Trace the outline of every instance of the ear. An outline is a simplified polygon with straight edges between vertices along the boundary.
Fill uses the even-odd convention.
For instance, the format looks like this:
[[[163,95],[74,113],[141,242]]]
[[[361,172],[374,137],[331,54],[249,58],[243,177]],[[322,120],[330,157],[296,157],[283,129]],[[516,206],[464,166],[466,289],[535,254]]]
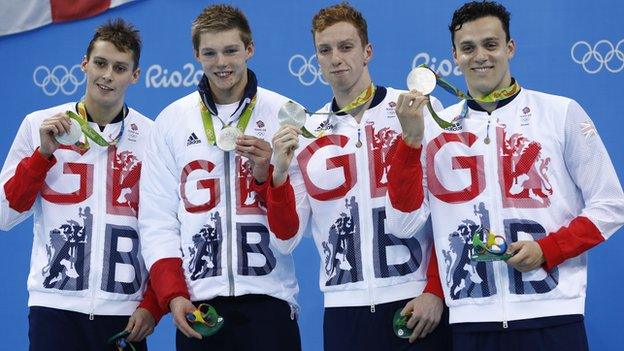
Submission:
[[[453,46],[452,53],[453,59],[455,63],[455,65],[459,65],[458,63],[457,52],[455,46]]]
[[[248,60],[252,57],[255,52],[255,45],[253,41],[252,41],[245,47],[246,55],[246,60]]]
[[[132,82],[130,83],[134,84],[137,83],[140,76],[141,70],[142,69],[138,68],[132,73]]]
[[[508,58],[510,59],[514,57],[515,53],[516,47],[514,39],[510,39],[510,40],[507,44],[507,48]]]
[[[364,66],[368,66],[366,65],[372,60],[373,54],[373,48],[371,43],[369,43],[364,46],[364,56],[365,54],[364,61]]]
[[[88,62],[87,56],[85,55],[82,60],[80,66],[81,66],[81,70],[84,72],[86,72],[86,70]]]

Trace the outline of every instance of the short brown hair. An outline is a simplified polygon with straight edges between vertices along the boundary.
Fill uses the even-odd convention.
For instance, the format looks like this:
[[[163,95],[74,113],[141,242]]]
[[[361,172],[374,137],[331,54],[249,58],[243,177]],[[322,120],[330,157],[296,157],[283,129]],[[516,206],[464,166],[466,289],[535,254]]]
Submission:
[[[223,4],[216,4],[204,8],[198,17],[193,21],[192,28],[192,39],[194,50],[198,52],[201,33],[226,31],[237,28],[240,32],[241,39],[246,47],[252,42],[252,33],[247,19],[241,10],[234,6]]]
[[[132,24],[126,22],[120,18],[113,20],[111,20],[97,28],[88,46],[86,54],[87,60],[89,59],[95,43],[98,40],[112,43],[120,52],[129,52],[133,54],[134,69],[138,68],[141,51],[141,39],[139,34],[139,30],[135,28]]]
[[[344,2],[339,4],[338,4],[321,9],[313,18],[312,23],[312,31],[313,39],[316,32],[320,32],[333,25],[340,22],[347,22],[353,25],[358,32],[363,46],[368,44],[367,22],[359,11],[348,3]]]

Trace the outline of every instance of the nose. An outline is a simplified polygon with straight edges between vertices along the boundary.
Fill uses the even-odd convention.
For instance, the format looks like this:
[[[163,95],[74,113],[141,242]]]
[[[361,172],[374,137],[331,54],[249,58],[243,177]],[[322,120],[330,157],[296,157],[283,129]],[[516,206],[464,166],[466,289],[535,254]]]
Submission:
[[[113,66],[111,65],[107,65],[104,71],[102,78],[108,81],[112,81],[113,75]]]
[[[486,49],[481,47],[477,47],[476,49],[475,56],[475,60],[480,63],[487,61],[488,57],[486,51]]]
[[[223,67],[227,65],[227,63],[226,59],[224,55],[220,53],[219,52],[216,56],[216,63],[218,67]]]
[[[341,56],[337,49],[332,52],[331,61],[332,66],[336,67],[340,65],[343,61]]]

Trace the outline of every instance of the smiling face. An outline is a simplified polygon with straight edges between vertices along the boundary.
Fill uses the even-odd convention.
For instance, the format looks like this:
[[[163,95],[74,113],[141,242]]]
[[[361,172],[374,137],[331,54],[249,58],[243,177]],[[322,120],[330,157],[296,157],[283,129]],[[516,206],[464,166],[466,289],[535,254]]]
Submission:
[[[370,77],[367,65],[372,56],[372,46],[370,44],[363,45],[362,41],[355,26],[347,22],[338,22],[321,31],[315,32],[314,36],[315,42],[317,59],[322,70],[323,76],[331,85],[335,94],[348,94],[353,93],[358,94],[365,89],[371,84]]]
[[[140,70],[134,66],[134,57],[131,51],[123,52],[116,48],[115,45],[107,41],[99,40],[93,43],[93,48],[88,57],[83,58],[81,66],[87,77],[87,84],[85,102],[87,106],[92,106],[99,109],[110,110],[121,110],[124,102],[126,90],[130,84],[136,83],[140,74]]]
[[[253,56],[254,50],[254,46],[252,42],[246,46],[242,40],[239,29],[230,29],[232,30],[213,32],[206,32],[201,34],[197,51],[196,52],[196,58],[202,66],[204,73],[208,79],[215,101],[220,104],[234,103],[242,99],[247,81],[247,60]]]
[[[456,63],[464,74],[469,91],[474,97],[482,97],[495,90],[507,87],[511,84],[511,75],[509,67],[509,60],[515,55],[515,44],[513,40],[506,41],[506,34],[499,19],[489,15],[470,22],[463,23],[460,29],[455,30],[453,55]]]

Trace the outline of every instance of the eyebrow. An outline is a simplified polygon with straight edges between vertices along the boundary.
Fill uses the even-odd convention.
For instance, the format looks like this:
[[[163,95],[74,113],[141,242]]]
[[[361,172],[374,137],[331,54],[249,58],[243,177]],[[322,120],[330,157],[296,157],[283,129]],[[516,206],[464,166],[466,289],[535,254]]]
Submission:
[[[121,61],[116,61],[112,63],[115,64],[117,64],[129,66],[130,64],[129,62]],[[97,56],[93,56],[94,60],[96,59],[106,61],[108,62],[109,60],[103,57]]]
[[[231,49],[235,48],[236,49],[240,48],[240,44],[231,44],[233,45],[228,45],[222,48],[225,49]],[[206,51],[210,50],[214,51],[218,51],[218,50],[211,47],[204,47],[199,49],[201,50],[199,51]]]

